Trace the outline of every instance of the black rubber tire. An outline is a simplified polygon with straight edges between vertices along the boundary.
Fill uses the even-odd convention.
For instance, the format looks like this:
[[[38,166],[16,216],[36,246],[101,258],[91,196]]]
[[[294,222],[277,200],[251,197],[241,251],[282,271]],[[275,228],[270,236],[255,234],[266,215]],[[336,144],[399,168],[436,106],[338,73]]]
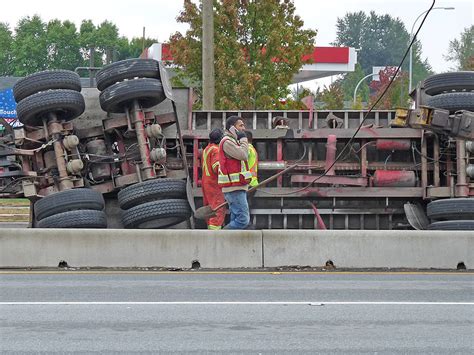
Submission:
[[[103,210],[105,205],[104,199],[102,194],[94,190],[86,188],[80,188],[76,189],[72,189],[59,192],[49,195],[37,201],[34,205],[34,209],[36,220],[40,221],[41,220],[52,215],[73,210]]]
[[[165,178],[161,179],[155,179],[132,185],[122,190],[118,193],[118,201],[121,209],[127,210],[128,209],[143,203],[164,199],[186,199],[186,181],[182,180]]]
[[[130,59],[109,64],[97,72],[96,77],[97,89],[102,91],[111,85],[127,79],[142,78],[151,78],[160,79],[160,75],[158,63],[156,60],[150,59]]]
[[[125,228],[137,228],[150,229],[165,228],[179,223],[191,217],[191,209],[187,200],[181,199],[166,199],[157,201],[149,202],[122,211],[122,222]]]
[[[55,89],[66,89],[81,92],[81,83],[79,75],[74,72],[66,70],[47,70],[35,73],[21,79],[13,86],[13,93],[15,100],[17,103],[29,96],[38,92]]]
[[[85,109],[85,104],[83,96],[78,91],[60,89],[62,90],[52,90],[40,92],[27,97],[20,101],[17,105],[17,116],[20,122],[28,126],[42,125],[42,117],[51,112],[55,112],[59,119],[68,121],[77,117],[83,113]]]
[[[474,230],[474,221],[472,220],[454,220],[452,221],[440,221],[432,223],[428,226],[428,230],[461,230],[459,231],[466,230]]]
[[[142,108],[148,108],[156,105],[163,101],[166,98],[164,92],[161,82],[159,80],[147,78],[140,78],[117,83],[110,86],[100,93],[99,99],[101,107],[104,111],[112,113],[124,113],[126,109],[130,106],[133,100],[137,100]]]
[[[101,211],[93,210],[77,210],[60,213],[53,215],[43,219],[37,223],[37,228],[107,228],[107,221],[105,212]]]
[[[474,90],[474,71],[461,71],[457,72],[453,72],[438,74],[428,77],[424,82],[425,93],[429,95],[436,95],[440,94],[444,92],[457,91],[469,91]]]
[[[448,110],[452,113],[456,111],[463,110],[474,111],[474,92],[456,92],[454,93],[447,93],[441,94],[427,98],[426,106]]]
[[[447,199],[437,200],[432,202],[427,205],[427,216],[434,220],[474,220],[474,198],[454,198],[452,199]]]

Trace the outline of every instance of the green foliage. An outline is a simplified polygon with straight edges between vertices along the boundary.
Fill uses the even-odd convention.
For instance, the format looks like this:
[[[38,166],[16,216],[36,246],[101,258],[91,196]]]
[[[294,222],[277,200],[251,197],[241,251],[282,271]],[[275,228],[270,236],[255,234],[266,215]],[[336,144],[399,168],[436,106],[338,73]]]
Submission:
[[[358,12],[348,13],[342,18],[338,18],[336,24],[336,29],[337,37],[335,45],[342,45],[356,48],[357,49],[361,49],[363,44],[363,36],[367,30],[365,27],[367,24],[367,16],[364,12],[360,11]],[[360,63],[360,58],[358,58]]]
[[[16,27],[14,36],[7,23],[0,23],[0,76],[11,75],[24,76],[44,69],[62,69],[73,70],[78,67],[90,66],[90,55],[92,47],[94,57],[93,66],[100,67],[110,62],[124,59],[140,57],[144,43],[141,38],[134,38],[130,41],[125,37],[119,37],[118,27],[110,21],[105,21],[97,26],[90,20],[83,20],[79,29],[71,21],[54,19],[47,23],[43,22],[39,16],[21,18]],[[146,38],[144,44],[146,48],[157,40]]]
[[[362,110],[364,107],[363,103],[361,99],[361,96],[357,95],[355,103],[352,99],[351,109],[354,110]]]
[[[368,15],[363,12],[348,13],[342,18],[338,18],[336,25],[337,31],[336,45],[349,46],[359,49],[358,54],[358,60],[365,75],[372,73],[372,66],[397,66],[400,62],[410,42],[410,35],[407,31],[402,21],[398,18],[394,18],[389,15],[378,15],[373,11]],[[421,59],[421,45],[419,41],[415,41],[413,52],[413,80],[414,86],[421,80],[432,74],[430,66],[427,61]],[[408,71],[408,59],[404,64],[403,69]]]
[[[302,85],[298,85],[298,86],[294,88],[291,92],[291,99],[298,101],[302,99],[307,96],[315,96],[315,94],[308,88]]]
[[[471,25],[471,27],[465,28],[461,35],[459,40],[457,39],[451,40],[449,46],[448,53],[445,57],[446,60],[453,61],[456,65],[454,69],[457,70],[463,70],[474,71],[474,25]]]
[[[79,34],[77,32],[75,24],[69,21],[52,20],[48,24],[46,30],[46,38],[48,57],[48,69],[61,69],[74,70],[82,60],[80,52]]]
[[[363,71],[359,62],[355,66],[355,71],[350,73],[345,74],[343,78],[338,80],[340,83],[342,90],[344,94],[344,99],[347,101],[353,101],[353,97],[355,88],[362,78],[367,75]],[[357,97],[360,102],[368,102],[369,98],[369,87],[367,82],[371,79],[367,77],[359,86],[357,90]]]
[[[108,21],[104,21],[100,26],[95,26],[91,20],[83,20],[80,29],[80,37],[81,51],[86,62],[83,64],[86,66],[90,66],[90,56],[93,55],[93,66],[100,67],[112,61],[114,53],[120,42],[118,34],[118,29],[115,25]]]
[[[11,31],[10,30],[8,24],[4,23],[0,23],[0,76],[6,76],[12,74],[12,59],[11,52],[13,40]]]
[[[301,57],[312,49],[316,32],[311,30],[304,30],[301,18],[295,14],[295,7],[291,0],[240,1],[219,0],[214,2],[215,83],[216,101],[216,109],[270,109],[279,107],[280,103],[279,99],[287,96],[288,92],[287,88],[294,74],[298,72],[302,64]],[[185,34],[175,33],[170,39],[175,64],[179,65],[183,70],[180,79],[187,76],[187,81],[195,84],[200,92],[202,74],[201,55],[202,51],[201,44],[202,33],[201,28],[201,19],[202,3],[198,6],[189,0],[185,0],[183,9],[177,18],[178,22],[187,23],[190,27]]]
[[[409,99],[407,87],[408,87],[408,76],[406,72],[399,72],[392,84],[389,88],[387,92],[374,109],[389,110],[401,107],[408,108]],[[376,102],[378,98],[387,87],[395,73],[396,69],[395,67],[389,67],[379,73],[380,81],[373,81],[370,86],[374,92],[370,99],[370,105]]]
[[[129,43],[125,37],[121,37],[117,51],[118,56],[118,60],[134,58],[138,58],[142,53],[144,48],[148,48],[154,43],[159,41],[156,39],[146,37],[144,42],[142,38],[136,37],[132,38]]]
[[[344,107],[344,93],[341,85],[339,82],[335,82],[331,84],[330,83],[329,87],[324,86],[322,91],[318,89],[316,95],[316,101],[323,102],[322,109],[338,110],[342,110]]]
[[[15,39],[12,46],[12,54],[14,66],[14,75],[19,76],[23,76],[38,71],[47,69],[48,65],[48,54],[46,30],[46,25],[39,16],[36,15],[31,18],[29,17],[22,18],[15,29]]]

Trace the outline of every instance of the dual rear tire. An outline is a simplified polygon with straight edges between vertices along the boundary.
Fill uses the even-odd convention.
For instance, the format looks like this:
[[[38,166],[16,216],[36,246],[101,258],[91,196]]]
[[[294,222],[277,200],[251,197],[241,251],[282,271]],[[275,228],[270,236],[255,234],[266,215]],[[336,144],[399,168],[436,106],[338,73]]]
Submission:
[[[153,229],[158,228],[166,228],[185,221],[191,217],[192,212],[186,197],[186,184],[184,180],[170,179],[155,179],[132,185],[119,192],[118,197],[119,204],[122,210],[122,222],[125,228]]]
[[[452,199],[446,199],[434,201],[428,204],[427,209],[427,215],[433,221],[428,227],[429,230],[474,230],[474,198],[454,198]]]
[[[75,72],[64,70],[48,70],[35,73],[20,80],[14,85],[13,90],[14,97],[17,103],[17,117],[22,124],[29,126],[39,126],[43,124],[43,118],[47,118],[50,114],[54,113],[58,119],[68,121],[80,116],[85,111],[85,104],[83,96],[80,94],[81,88],[80,78]]]
[[[33,207],[36,219],[36,226],[39,228],[106,228],[107,224],[106,215],[104,211],[105,203],[102,194],[91,189],[83,188],[78,188],[59,192],[45,197],[35,203]]]
[[[134,101],[137,101],[141,108],[150,108],[162,102],[166,98],[160,78],[159,66],[157,61],[150,59],[130,59],[113,63],[106,66],[96,74],[97,87],[101,92],[99,99],[101,108],[105,111],[111,113],[122,113],[129,108]]]
[[[425,93],[432,96],[427,98],[426,105],[432,107],[448,110],[451,113],[462,110],[474,111],[474,71],[461,71],[459,72],[454,72],[438,74],[428,77],[424,82]]]

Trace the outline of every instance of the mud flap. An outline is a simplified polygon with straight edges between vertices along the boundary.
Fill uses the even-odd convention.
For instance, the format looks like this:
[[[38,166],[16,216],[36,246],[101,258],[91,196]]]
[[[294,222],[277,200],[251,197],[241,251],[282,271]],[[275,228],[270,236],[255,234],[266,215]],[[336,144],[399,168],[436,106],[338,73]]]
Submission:
[[[426,230],[429,224],[429,221],[427,216],[421,205],[417,204],[413,204],[408,202],[404,204],[404,208],[405,214],[410,225],[417,230]]]
[[[159,65],[159,69],[161,81],[163,89],[165,95],[169,100],[173,101],[172,87],[168,77],[168,73],[163,63],[164,62],[159,61],[158,63]]]

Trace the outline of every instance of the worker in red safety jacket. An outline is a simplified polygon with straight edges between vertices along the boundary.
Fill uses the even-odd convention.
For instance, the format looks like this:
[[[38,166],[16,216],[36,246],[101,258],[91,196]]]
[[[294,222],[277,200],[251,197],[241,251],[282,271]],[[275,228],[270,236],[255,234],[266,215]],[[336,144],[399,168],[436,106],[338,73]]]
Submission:
[[[249,228],[250,217],[247,196],[248,186],[251,180],[252,176],[248,166],[248,141],[245,132],[245,126],[242,118],[238,116],[230,116],[226,122],[226,129],[225,134],[220,143],[219,148],[219,172],[218,181],[225,198],[229,205],[230,213],[230,222],[223,229],[245,229]]]
[[[202,152],[202,181],[203,201],[204,205],[210,205],[213,209],[225,201],[223,193],[218,183],[219,153],[219,144],[224,134],[223,130],[216,128],[211,131],[209,135],[209,143]],[[214,216],[208,219],[207,222],[208,229],[213,230],[218,230],[222,228],[226,213],[226,208],[224,207],[217,210]]]

